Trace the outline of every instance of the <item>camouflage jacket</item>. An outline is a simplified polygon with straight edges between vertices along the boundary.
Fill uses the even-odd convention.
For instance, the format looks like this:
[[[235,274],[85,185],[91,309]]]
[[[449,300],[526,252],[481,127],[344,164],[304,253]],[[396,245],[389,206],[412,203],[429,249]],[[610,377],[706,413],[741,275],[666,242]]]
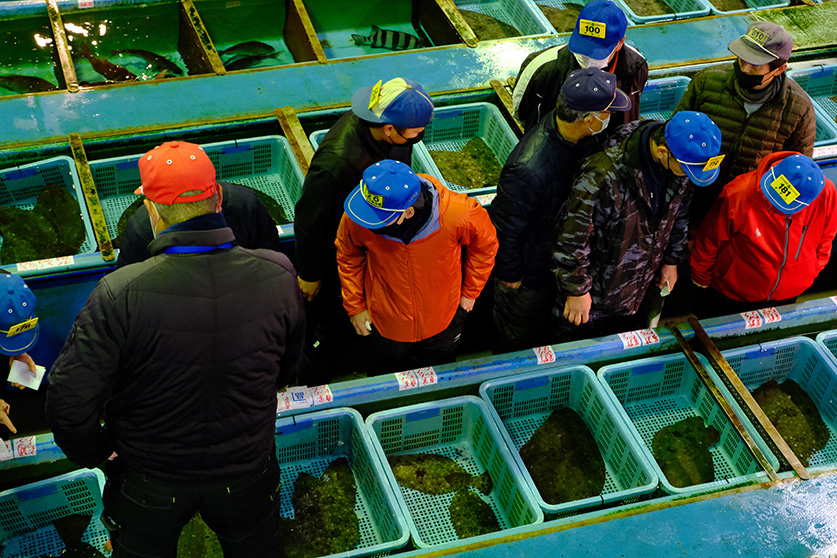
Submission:
[[[630,315],[636,312],[656,273],[662,264],[677,264],[685,260],[687,253],[687,234],[689,205],[693,188],[686,177],[674,177],[666,190],[659,220],[653,214],[641,169],[641,138],[643,130],[657,121],[645,120],[622,125],[607,142],[604,150],[585,159],[576,177],[572,192],[559,214],[552,253],[553,267],[561,301],[567,296],[579,296],[589,292],[592,298],[592,310],[606,315]]]

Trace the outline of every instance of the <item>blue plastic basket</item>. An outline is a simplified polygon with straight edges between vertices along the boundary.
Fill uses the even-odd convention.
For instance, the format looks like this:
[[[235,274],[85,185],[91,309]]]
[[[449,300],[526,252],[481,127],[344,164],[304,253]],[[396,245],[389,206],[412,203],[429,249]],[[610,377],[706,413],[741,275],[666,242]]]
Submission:
[[[647,81],[640,98],[640,118],[667,121],[672,116],[677,105],[689,85],[691,78],[683,76],[676,76]]]
[[[725,14],[723,15],[745,13],[760,10],[785,7],[790,6],[790,0],[787,0],[776,2],[776,0],[744,0],[749,7],[748,8],[739,10],[723,11],[719,9],[709,0],[698,0],[708,7],[713,15],[718,14]]]
[[[528,1],[514,0],[453,0],[458,8],[476,12],[493,17],[515,27],[520,32],[522,36],[554,34],[555,30],[540,10]]]
[[[837,124],[835,120],[837,116],[837,103],[830,98],[837,96],[837,65],[828,65],[790,71],[786,74],[796,82],[808,93],[814,105],[816,116],[816,133],[815,146],[828,145],[837,142]]]
[[[625,419],[646,455],[653,464],[663,489],[668,493],[685,495],[728,487],[763,479],[766,475],[714,398],[683,355],[675,354],[648,358],[602,367],[597,373],[608,394],[619,407],[620,416]],[[714,465],[715,481],[681,488],[671,485],[654,458],[651,448],[654,436],[660,429],[690,417],[701,417],[707,425],[713,426],[720,434],[720,441],[710,448]],[[778,461],[734,402],[729,402],[774,469],[778,468]],[[719,381],[703,355],[697,355],[717,385]]]
[[[414,145],[411,160],[411,167],[415,173],[430,174],[436,176],[435,171],[435,167],[430,156],[427,152],[427,149],[423,142],[419,142],[418,144]],[[319,130],[310,134],[309,139],[315,151],[329,130]]]
[[[604,504],[628,503],[638,500],[640,496],[653,492],[659,483],[652,466],[626,426],[619,417],[619,413],[596,379],[594,372],[584,365],[569,368],[545,370],[482,383],[479,394],[489,405],[489,413],[498,425],[507,446],[515,449],[513,457],[529,488],[536,495],[541,509],[550,514],[557,514]],[[602,495],[560,504],[551,504],[544,501],[520,456],[519,450],[554,411],[566,407],[572,409],[582,418],[593,436],[605,463],[606,474]]]
[[[837,368],[826,350],[810,339],[803,337],[790,338],[724,351],[723,355],[748,390],[753,391],[767,381],[774,380],[780,383],[787,379],[794,380],[811,398],[817,407],[830,433],[830,440],[824,448],[810,457],[808,470],[814,472],[830,469],[837,465],[837,391]],[[836,332],[831,332],[830,337],[822,337],[824,345]]]
[[[49,184],[59,185],[69,192],[76,200],[79,206],[79,218],[83,221],[85,232],[85,239],[77,254],[93,253],[98,249],[74,161],[68,157],[60,156],[17,167],[0,170],[0,205],[28,210],[35,208],[38,194]],[[6,265],[17,262],[1,262]],[[0,246],[2,246],[2,237],[0,237]]]
[[[558,9],[564,9],[566,3],[572,3],[584,6],[593,0],[566,0],[566,2],[562,0],[522,0],[521,1],[533,4],[535,9],[542,13],[538,5],[546,6]],[[625,3],[620,0],[613,0],[616,5],[618,6],[627,14],[629,10]],[[572,29],[568,31],[559,31],[550,23],[551,34],[571,33]],[[633,27],[634,23],[628,16],[628,25]],[[548,17],[546,22],[549,22]]]
[[[4,491],[0,495],[0,554],[4,558],[31,558],[44,555],[57,556],[64,550],[65,545],[52,523],[55,520],[74,514],[92,516],[90,524],[85,531],[81,540],[101,550],[110,537],[108,532],[99,519],[103,509],[101,496],[105,480],[103,473],[97,469],[85,469]]]
[[[489,472],[493,485],[490,495],[486,498],[503,530],[539,523],[543,521],[543,513],[516,467],[496,424],[489,418],[486,404],[479,398],[467,396],[419,404],[374,413],[367,418],[366,426],[372,433],[372,440],[409,527],[414,545],[421,548],[459,541],[450,520],[449,509],[454,493],[431,495],[399,485],[387,463],[387,456],[415,453],[435,453],[451,458],[472,475]]]
[[[256,138],[210,143],[201,145],[215,166],[217,179],[244,185],[268,195],[279,203],[289,220],[293,221],[295,204],[300,196],[304,177],[286,138],[279,136],[266,136]],[[124,210],[138,198],[133,191],[141,185],[138,162],[142,154],[91,161],[89,163],[111,237],[117,236],[117,224]]]
[[[496,156],[500,165],[504,165],[510,154],[518,142],[518,139],[495,105],[487,103],[471,103],[434,109],[433,118],[426,128],[423,142],[428,150],[459,151],[472,139],[477,137],[481,138]],[[496,185],[483,188],[468,189],[444,179],[442,174],[431,158],[432,169],[430,174],[439,178],[453,191],[466,192],[470,197],[496,191]]]
[[[666,4],[672,9],[674,13],[664,13],[642,16],[633,11],[630,3],[625,2],[625,7],[626,15],[637,24],[650,23],[706,16],[710,11],[710,7],[699,0],[665,0]]]
[[[402,515],[364,427],[359,413],[352,408],[337,408],[276,420],[276,441],[277,455],[281,470],[280,503],[280,516],[292,518],[294,514],[292,500],[295,480],[302,471],[319,478],[333,460],[343,457],[347,459],[354,474],[357,486],[357,495],[354,510],[359,520],[360,536],[355,548],[338,556],[352,557],[386,554],[403,546],[409,541],[409,533]]]

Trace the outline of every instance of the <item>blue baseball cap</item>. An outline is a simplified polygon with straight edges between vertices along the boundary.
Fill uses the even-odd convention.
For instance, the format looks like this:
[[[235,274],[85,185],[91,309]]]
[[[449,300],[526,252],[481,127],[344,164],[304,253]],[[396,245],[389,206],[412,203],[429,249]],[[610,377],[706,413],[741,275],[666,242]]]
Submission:
[[[38,320],[35,316],[36,299],[34,295],[22,279],[18,275],[0,273],[0,353],[9,356],[17,355],[25,352],[33,347],[39,336],[39,327]]]
[[[380,81],[375,85],[362,88],[355,93],[352,100],[351,111],[360,118],[369,122],[389,124],[402,128],[425,128],[432,118],[434,105],[430,97],[420,85],[410,80],[402,78],[395,78],[384,83]]]
[[[692,182],[697,186],[707,186],[713,183],[718,177],[720,164],[724,156],[719,156],[721,142],[721,132],[715,123],[704,113],[692,111],[684,111],[674,114],[665,126],[665,137],[670,152],[680,164]]]
[[[561,91],[569,108],[581,111],[599,112],[607,110],[616,112],[627,111],[631,109],[631,100],[626,94],[616,87],[617,79],[615,75],[596,68],[588,68],[572,71],[562,84]]]
[[[573,32],[568,43],[568,47],[571,52],[580,55],[599,60],[608,58],[618,44],[625,36],[628,24],[627,18],[622,10],[612,0],[593,0],[584,6],[580,12]]]
[[[795,154],[783,159],[769,169],[762,177],[760,181],[761,190],[774,207],[783,213],[788,214],[796,213],[814,201],[822,191],[825,185],[825,180],[823,172],[817,164],[807,156],[800,154]]]
[[[377,229],[391,224],[407,209],[413,205],[419,196],[421,185],[419,178],[408,165],[394,160],[385,159],[368,167],[364,172],[360,183],[345,200],[344,209],[347,215],[359,225],[369,229]]]

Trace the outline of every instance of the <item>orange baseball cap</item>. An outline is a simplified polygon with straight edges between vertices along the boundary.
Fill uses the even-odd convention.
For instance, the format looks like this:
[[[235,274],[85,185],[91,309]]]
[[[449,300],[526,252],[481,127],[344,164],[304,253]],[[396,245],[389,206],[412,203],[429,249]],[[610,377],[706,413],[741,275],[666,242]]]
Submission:
[[[168,205],[198,201],[212,196],[217,191],[216,171],[210,159],[199,145],[186,142],[166,142],[144,154],[138,163],[142,185],[133,193],[143,195],[153,202]],[[187,196],[182,195],[192,190],[200,193]]]

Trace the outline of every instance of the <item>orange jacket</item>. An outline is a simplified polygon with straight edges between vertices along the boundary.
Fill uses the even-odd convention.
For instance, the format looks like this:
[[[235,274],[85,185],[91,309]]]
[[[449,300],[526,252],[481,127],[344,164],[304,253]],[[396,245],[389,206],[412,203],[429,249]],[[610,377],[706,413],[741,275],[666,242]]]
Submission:
[[[384,237],[355,223],[344,212],[336,239],[338,269],[342,285],[343,305],[351,317],[367,309],[376,329],[385,338],[401,342],[416,342],[440,333],[449,325],[463,296],[476,299],[490,276],[498,246],[495,229],[483,207],[475,200],[449,190],[431,176],[419,175],[425,185],[429,184],[437,190],[438,196],[431,220],[437,220],[439,228],[422,238],[414,239],[408,244]]]

